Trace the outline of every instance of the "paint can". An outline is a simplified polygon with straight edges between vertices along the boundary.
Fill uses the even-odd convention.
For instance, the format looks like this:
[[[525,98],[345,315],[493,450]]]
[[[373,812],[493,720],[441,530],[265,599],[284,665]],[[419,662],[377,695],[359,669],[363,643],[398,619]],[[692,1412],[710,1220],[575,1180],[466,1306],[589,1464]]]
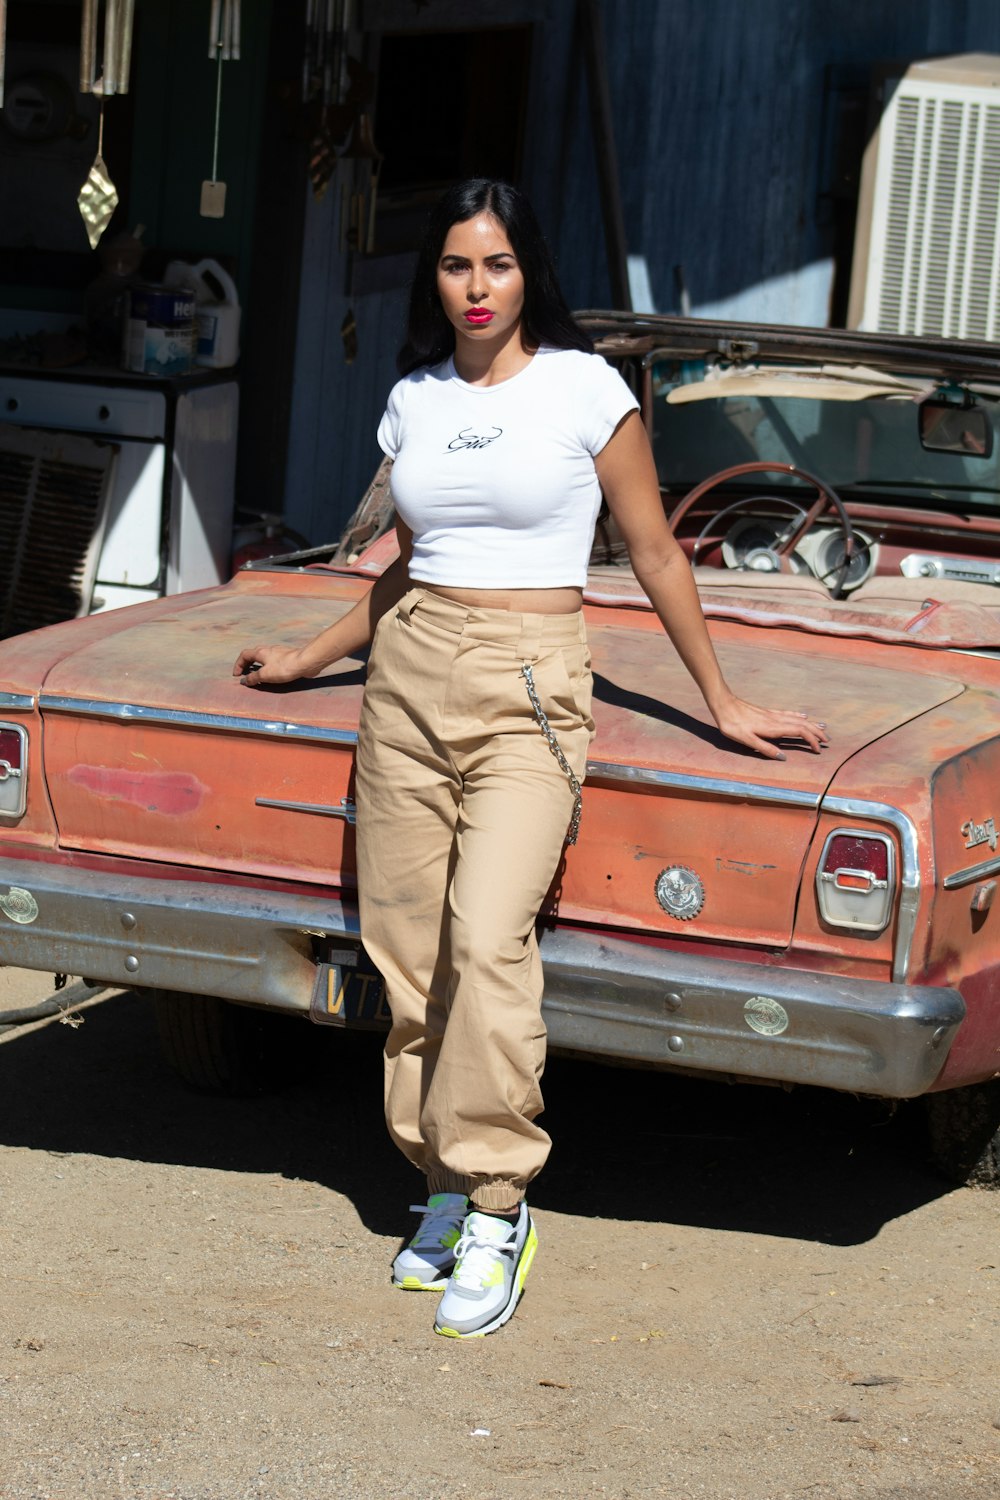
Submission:
[[[170,376],[188,373],[193,366],[197,332],[195,292],[187,288],[140,284],[130,288],[129,306],[124,327],[122,363],[125,370],[153,375]]]

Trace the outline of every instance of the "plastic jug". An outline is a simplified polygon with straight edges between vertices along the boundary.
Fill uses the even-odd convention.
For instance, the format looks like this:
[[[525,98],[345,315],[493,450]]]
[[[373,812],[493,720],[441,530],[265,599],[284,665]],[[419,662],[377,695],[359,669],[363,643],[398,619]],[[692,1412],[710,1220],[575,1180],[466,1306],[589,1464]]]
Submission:
[[[239,329],[241,312],[236,287],[231,277],[218,262],[211,258],[205,258],[193,265],[180,261],[173,261],[168,264],[164,280],[168,286],[190,288],[194,293],[197,305],[197,344],[195,361],[198,365],[214,368],[228,367],[236,363],[239,353]]]

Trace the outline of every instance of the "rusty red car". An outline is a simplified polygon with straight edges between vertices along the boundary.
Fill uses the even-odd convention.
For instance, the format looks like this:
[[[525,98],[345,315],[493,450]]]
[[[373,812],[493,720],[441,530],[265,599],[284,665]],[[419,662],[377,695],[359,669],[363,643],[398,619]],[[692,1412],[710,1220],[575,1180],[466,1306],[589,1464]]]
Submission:
[[[641,591],[609,521],[599,521],[585,602],[594,662],[596,727],[578,846],[568,849],[542,919],[546,1019],[553,1048],[722,1078],[813,1085],[891,1100],[923,1100],[931,1160],[953,1179],[1000,1186],[1000,350],[997,346],[841,331],[728,325],[676,318],[593,312],[582,321],[638,393],[657,459],[664,503],[694,567],[709,627],[727,678],[759,700],[803,709],[829,722],[832,744],[818,757],[789,743],[784,761],[762,760],[719,736]],[[196,1085],[237,1090],[260,1084],[274,1064],[273,1011],[343,1028],[385,1021],[380,981],[366,960],[355,901],[352,764],[365,664],[349,659],[313,681],[249,695],[229,673],[237,649],[248,640],[301,641],[351,606],[395,553],[385,466],[339,541],[247,565],[226,585],[59,624],[7,641],[0,664],[0,962],[147,990],[169,1058]]]

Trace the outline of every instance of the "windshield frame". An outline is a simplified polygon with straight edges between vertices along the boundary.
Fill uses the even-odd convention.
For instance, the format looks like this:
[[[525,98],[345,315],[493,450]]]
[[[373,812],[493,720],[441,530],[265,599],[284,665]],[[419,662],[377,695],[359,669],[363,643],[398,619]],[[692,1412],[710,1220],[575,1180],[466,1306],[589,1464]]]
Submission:
[[[679,359],[657,351],[645,360],[651,404],[650,436],[661,486],[671,494],[684,494],[713,473],[745,463],[769,461],[817,473],[841,495],[914,496],[941,505],[1000,515],[1000,386],[930,382],[865,369],[862,382],[850,368],[833,373],[818,364],[812,377],[798,360],[795,369],[780,362],[738,364],[708,359]],[[920,401],[943,398],[984,414],[993,437],[989,453],[928,450],[920,441]],[[796,476],[777,472],[763,477],[768,491],[798,495],[811,487]],[[760,491],[760,474],[726,481],[733,493]]]

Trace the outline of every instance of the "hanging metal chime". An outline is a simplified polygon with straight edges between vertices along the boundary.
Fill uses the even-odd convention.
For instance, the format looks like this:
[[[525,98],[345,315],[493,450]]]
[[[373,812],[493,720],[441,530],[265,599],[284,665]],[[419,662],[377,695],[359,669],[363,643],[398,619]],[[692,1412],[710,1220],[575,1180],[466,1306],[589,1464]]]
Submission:
[[[308,103],[318,96],[324,106],[343,104],[346,95],[347,81],[347,39],[351,21],[351,0],[305,0],[305,51],[303,61],[303,102]]]
[[[104,0],[103,50],[101,76],[96,76],[97,41],[100,0],[83,0],[81,30],[80,92],[105,96],[128,93],[134,16],[134,0]]]
[[[356,119],[349,139],[339,159],[338,168],[341,176],[340,229],[340,249],[351,248],[367,254],[374,250],[375,236],[375,220],[379,175],[383,159],[375,144],[372,134],[370,116],[362,112]]]
[[[211,179],[202,182],[200,212],[203,217],[222,218],[225,212],[226,182],[218,180],[218,159],[221,115],[222,63],[240,60],[241,24],[241,0],[212,0],[210,19],[208,57],[217,64],[215,114]]]
[[[101,97],[97,154],[77,199],[91,247],[96,248],[120,200],[103,158],[104,109],[107,96],[128,93],[134,16],[134,0],[104,0],[102,68],[99,78],[96,72],[99,11],[99,0],[83,0],[81,24],[80,91]]]
[[[310,143],[310,176],[314,195],[318,202],[323,198],[337,166],[334,120],[346,101],[349,80],[347,39],[351,21],[352,0],[305,0],[305,37],[302,80],[302,102],[306,108],[312,107],[319,119]]]

